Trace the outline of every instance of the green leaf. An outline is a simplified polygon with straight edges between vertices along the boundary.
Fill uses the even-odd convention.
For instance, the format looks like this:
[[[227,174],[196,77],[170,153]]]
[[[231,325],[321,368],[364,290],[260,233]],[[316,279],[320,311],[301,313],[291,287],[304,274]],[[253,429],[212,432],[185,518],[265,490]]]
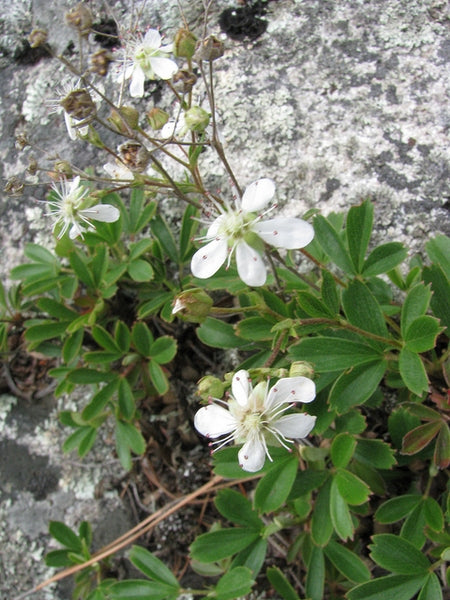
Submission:
[[[436,318],[426,315],[424,315],[413,320],[408,327],[404,336],[404,340],[407,348],[412,352],[421,353],[434,348],[437,336],[442,329],[439,324],[439,322]]]
[[[325,217],[319,215],[315,217],[314,222],[315,238],[331,260],[347,274],[354,275],[355,271],[351,258],[341,238],[334,227]]]
[[[331,484],[330,495],[330,514],[334,529],[340,538],[344,541],[353,537],[354,529],[353,523],[347,503],[340,492],[337,478],[334,477]]]
[[[36,303],[39,308],[43,311],[47,313],[51,316],[57,319],[63,320],[70,321],[77,317],[78,313],[73,310],[68,308],[62,303],[57,301],[52,298],[42,297]]]
[[[272,586],[281,596],[284,600],[300,600],[300,599],[296,592],[280,569],[273,567],[269,567],[266,572],[267,577]]]
[[[139,307],[138,312],[138,318],[143,319],[149,315],[156,313],[160,307],[164,305],[168,301],[173,299],[173,295],[172,292],[168,292],[162,291],[155,294],[152,299],[145,302]]]
[[[439,235],[427,242],[426,247],[427,252],[432,262],[440,266],[448,279],[450,280],[450,238],[444,235]]]
[[[443,600],[442,587],[438,578],[435,573],[429,573],[428,578],[427,578],[417,599],[418,600]]]
[[[219,491],[215,500],[215,504],[220,514],[232,522],[237,524],[246,526],[260,531],[264,525],[264,524],[253,509],[250,501],[237,491],[228,489],[224,489]]]
[[[65,341],[63,347],[62,356],[63,354],[63,359],[66,364],[69,364],[77,358],[78,358],[81,348],[84,336],[84,332],[81,328],[79,330],[68,336]]]
[[[121,415],[125,420],[130,420],[134,416],[136,409],[136,405],[134,395],[131,387],[129,383],[125,377],[121,377],[119,380],[118,393],[118,403]]]
[[[133,565],[145,575],[149,578],[160,582],[177,589],[179,588],[179,584],[176,578],[161,560],[144,548],[139,546],[133,546],[130,552],[129,558]]]
[[[307,572],[305,589],[307,597],[313,600],[322,600],[323,598],[324,585],[325,581],[325,565],[324,556],[322,548],[313,545],[309,559]]]
[[[44,247],[34,243],[27,243],[25,246],[24,253],[27,258],[32,261],[39,263],[52,265],[58,262],[54,254]]]
[[[156,581],[136,580],[131,579],[129,580],[117,582],[113,584],[109,591],[111,595],[112,600],[163,600],[168,599],[173,600],[177,597],[179,589]]]
[[[152,240],[144,238],[136,242],[130,242],[129,247],[129,253],[130,251],[129,258],[131,262],[138,258],[151,249],[152,245]]]
[[[351,459],[356,446],[356,442],[355,438],[347,433],[340,433],[333,440],[330,451],[330,457],[335,467],[346,467]]]
[[[324,549],[325,555],[342,575],[351,581],[357,583],[362,583],[370,579],[371,575],[369,570],[363,561],[353,552],[341,544],[331,539],[328,544]]]
[[[84,449],[86,448],[93,436],[93,432],[96,433],[96,429],[89,425],[77,428],[64,442],[62,447],[64,452],[70,452],[76,448],[78,449],[78,454],[81,455],[79,450],[80,446]]]
[[[152,280],[154,276],[154,272],[152,266],[148,261],[139,258],[130,262],[127,269],[130,276],[133,281],[140,282],[148,282]]]
[[[357,366],[350,370],[341,374],[333,385],[328,399],[330,406],[336,410],[339,414],[343,414],[351,410],[354,406],[363,404],[374,394],[386,370],[387,362],[383,360],[362,365]]]
[[[315,371],[319,373],[328,372],[339,371],[353,367],[380,359],[381,355],[377,350],[366,344],[341,338],[324,336],[322,337],[316,337],[304,338],[297,344],[292,346],[289,353],[293,360],[306,360],[314,365]]]
[[[333,531],[333,524],[330,511],[330,501],[331,477],[322,487],[319,491],[315,503],[312,517],[311,528],[311,533],[314,543],[320,546],[325,546],[328,542]]]
[[[167,336],[160,336],[151,346],[149,356],[154,359],[157,363],[161,364],[165,364],[170,362],[175,356],[177,351],[177,344],[174,338]]]
[[[290,455],[282,461],[277,461],[264,476],[259,482],[255,491],[255,505],[262,513],[269,513],[275,511],[285,502],[290,492],[295,479],[298,467],[298,459],[294,456]]]
[[[360,206],[351,207],[348,213],[346,223],[346,231],[348,247],[356,272],[360,274],[363,264],[365,255],[369,242],[372,230],[373,220],[373,214],[374,210],[373,205],[370,201],[366,200]]]
[[[239,566],[232,569],[222,576],[216,585],[215,590],[215,596],[216,600],[231,600],[235,598],[238,598],[250,593],[252,587],[254,582],[251,570],[243,566]]]
[[[331,318],[335,316],[335,315],[328,307],[324,302],[309,292],[305,291],[298,292],[298,303],[301,309],[307,313],[310,317],[321,318]]]
[[[441,425],[440,421],[431,421],[415,428],[403,437],[402,454],[413,455],[419,452],[429,444],[436,436],[440,430]]]
[[[92,398],[88,405],[82,410],[82,417],[85,421],[89,421],[94,418],[100,413],[101,413],[106,405],[116,392],[120,378],[117,377],[100,389]]]
[[[242,550],[251,544],[259,537],[259,533],[252,528],[235,528],[231,529],[224,529],[206,533],[198,536],[191,546],[191,555],[193,559],[207,563],[221,560]]]
[[[236,327],[236,334],[241,338],[252,341],[259,341],[272,340],[274,336],[273,331],[272,333],[273,322],[272,322],[260,317],[249,317],[239,322]]]
[[[409,514],[403,524],[400,531],[400,536],[409,542],[418,549],[420,550],[425,543],[426,539],[424,531],[426,523],[425,521],[424,502],[422,501]]]
[[[56,265],[52,265],[35,263],[19,265],[11,269],[10,276],[12,280],[28,280],[28,283],[40,281],[44,279],[53,278],[57,275],[57,270]]]
[[[85,433],[85,434],[79,442],[78,447],[78,455],[83,458],[91,449],[97,437],[98,431],[97,427],[91,426]]]
[[[50,521],[49,526],[49,531],[50,535],[56,539],[60,543],[65,547],[74,552],[82,552],[82,546],[81,541],[79,538],[68,526],[61,522],[57,521]]]
[[[87,368],[77,368],[67,375],[67,379],[71,382],[77,384],[86,384],[99,383],[111,381],[115,376],[112,372],[105,372]]]
[[[250,569],[254,577],[256,577],[262,568],[266,556],[268,543],[267,539],[258,538],[248,546],[238,553],[233,559],[231,565],[232,569],[238,566],[243,566]]]
[[[327,478],[327,474],[326,471],[315,471],[311,469],[308,469],[304,471],[298,471],[293,485],[288,500],[293,500],[321,487]]]
[[[140,455],[145,452],[146,444],[142,434],[137,430],[135,426],[127,422],[117,420],[115,429],[116,437],[116,450],[120,460],[124,468],[131,469],[131,459],[129,453],[130,448],[135,454]]]
[[[375,514],[375,520],[380,523],[384,524],[388,524],[396,522],[404,518],[422,501],[422,497],[417,494],[407,494],[402,496],[391,498],[382,504],[377,510]]]
[[[115,341],[121,352],[126,353],[129,349],[131,341],[131,334],[129,329],[126,324],[122,321],[116,321],[115,329],[114,334]]]
[[[78,251],[74,250],[70,253],[69,260],[71,265],[74,271],[77,276],[88,288],[92,289],[96,288],[95,280],[91,271],[87,265],[87,257]]]
[[[98,325],[94,325],[92,329],[92,335],[97,344],[106,350],[111,353],[120,353],[121,350],[116,341],[107,330],[102,327]]]
[[[394,456],[394,451],[384,442],[380,440],[368,439],[359,439],[353,457],[363,464],[380,469],[390,469],[396,462]]]
[[[416,576],[410,575],[391,575],[383,577],[358,585],[347,593],[348,600],[385,600],[388,598],[398,600],[410,600],[422,586],[425,580],[424,575]],[[412,569],[411,573],[416,572]]]
[[[428,390],[428,378],[423,364],[421,359],[418,355],[407,348],[403,348],[400,352],[399,357],[399,368],[402,379],[408,389],[418,396],[421,396],[424,392]]]
[[[322,275],[321,296],[323,301],[326,305],[333,315],[338,315],[340,307],[340,301],[335,280],[330,272],[322,270]]]
[[[198,223],[195,219],[198,215],[197,209],[191,205],[187,205],[183,216],[179,240],[180,257],[182,261],[185,261],[189,256],[193,247],[191,240],[197,227]]]
[[[223,321],[211,317],[207,317],[197,330],[197,336],[199,337],[200,341],[209,346],[223,349],[232,348],[232,349],[241,347],[247,344],[248,342],[239,338],[235,335],[233,326]]]
[[[348,320],[353,325],[359,328],[382,337],[387,337],[388,334],[382,310],[378,302],[365,284],[358,280],[353,280],[343,292],[342,297],[343,306]]]
[[[407,540],[392,534],[377,534],[373,536],[373,543],[369,547],[371,551],[371,559],[383,568],[394,573],[402,575],[407,575],[422,573],[425,575],[430,567],[430,563],[426,556],[411,543]]]
[[[68,324],[67,321],[45,321],[38,324],[30,326],[25,333],[25,338],[27,342],[34,342],[32,343],[40,342],[58,337],[66,332]]]
[[[435,265],[430,266],[432,267],[424,267],[422,274],[423,278],[426,283],[431,283],[432,290],[433,294],[430,303],[431,308],[435,316],[439,318],[442,325],[446,327],[448,333],[450,329],[450,303],[447,301],[450,296],[450,281],[445,275],[442,269]]]
[[[362,273],[365,277],[372,277],[392,270],[407,257],[407,251],[400,242],[390,242],[376,247],[369,255],[363,266]]]
[[[401,326],[402,336],[405,336],[407,329],[414,320],[426,314],[431,298],[431,292],[429,284],[426,286],[422,283],[418,283],[409,291],[402,306],[401,315]]]
[[[445,422],[441,422],[441,427],[436,440],[435,450],[433,458],[433,461],[436,466],[441,469],[446,469],[450,464],[450,430],[448,424]]]
[[[148,371],[152,382],[156,390],[160,395],[164,395],[168,391],[169,387],[169,383],[166,375],[159,363],[152,359],[148,365]]]
[[[139,321],[134,324],[132,329],[131,336],[132,342],[135,348],[139,353],[145,357],[149,357],[150,355],[151,347],[154,341],[153,336],[148,327],[144,322]]]
[[[179,260],[178,249],[177,249],[173,235],[163,218],[159,215],[155,215],[155,217],[151,220],[150,225],[151,231],[160,244],[167,255],[174,263],[178,264]]]
[[[346,502],[351,505],[360,505],[366,502],[371,492],[370,488],[358,477],[354,474],[345,469],[339,468],[334,477],[338,488],[341,495]]]
[[[45,557],[45,565],[56,568],[67,567],[72,566],[73,562],[69,556],[70,551],[66,550],[54,550],[47,553]]]

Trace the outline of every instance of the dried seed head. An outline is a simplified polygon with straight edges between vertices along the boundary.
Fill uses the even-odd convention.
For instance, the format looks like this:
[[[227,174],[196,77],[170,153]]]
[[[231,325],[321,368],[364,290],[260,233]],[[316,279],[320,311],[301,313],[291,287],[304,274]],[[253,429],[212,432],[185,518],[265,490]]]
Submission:
[[[153,130],[159,130],[168,122],[169,118],[169,114],[161,109],[157,107],[153,107],[147,114],[148,121],[150,125]]]
[[[118,132],[124,135],[130,135],[130,129],[137,129],[139,125],[139,113],[134,107],[128,106],[123,106],[118,110],[111,110],[108,120],[114,127]]]
[[[16,135],[15,145],[18,150],[23,150],[25,147],[30,146],[30,143],[27,137],[27,136],[26,132],[21,132]]]
[[[199,40],[196,45],[196,50],[194,56],[194,60],[198,63],[205,61],[213,61],[223,56],[224,52],[224,44],[214,36],[212,35],[202,40]]]
[[[48,38],[48,34],[46,30],[38,28],[32,30],[28,37],[28,41],[31,48],[37,48],[45,44]]]
[[[176,89],[178,89],[184,93],[188,93],[191,91],[197,80],[197,78],[194,73],[187,70],[180,70],[173,76],[173,81]]]
[[[38,164],[36,160],[32,155],[29,159],[29,164],[27,168],[27,173],[31,175],[31,176],[35,175],[38,169]]]
[[[18,178],[14,176],[7,180],[7,182],[3,189],[5,193],[11,196],[21,196],[25,185],[23,181]]]
[[[96,115],[96,107],[89,93],[86,89],[77,89],[70,92],[60,103],[66,113],[78,120],[85,120]]]
[[[73,175],[73,171],[71,165],[67,161],[59,160],[55,162],[53,168],[54,171],[53,178],[58,181],[61,180],[61,176],[67,179],[72,179]]]
[[[106,49],[102,49],[92,54],[90,58],[91,62],[91,71],[103,77],[107,74],[109,66],[113,59],[110,53]]]
[[[67,24],[72,27],[78,30],[83,36],[88,34],[91,28],[92,24],[92,14],[89,8],[85,4],[80,2],[78,5],[65,14],[65,19]]]
[[[119,154],[124,163],[130,170],[138,172],[143,172],[149,164],[150,159],[149,152],[139,142],[129,141],[119,146]]]

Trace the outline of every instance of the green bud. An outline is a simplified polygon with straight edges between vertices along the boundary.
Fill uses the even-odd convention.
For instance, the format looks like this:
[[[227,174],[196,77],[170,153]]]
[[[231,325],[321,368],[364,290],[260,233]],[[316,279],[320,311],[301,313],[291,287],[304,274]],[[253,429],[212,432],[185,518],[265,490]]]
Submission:
[[[307,362],[303,361],[296,361],[291,364],[289,371],[289,377],[296,377],[303,376],[311,379],[314,375],[314,370],[311,364]]]
[[[127,106],[123,106],[118,110],[112,110],[108,119],[108,120],[120,134],[128,135],[130,128],[134,130],[138,128],[139,112],[133,107]]]
[[[176,34],[174,40],[174,52],[175,56],[190,59],[192,58],[195,52],[197,39],[193,33],[187,29],[181,28]]]
[[[157,107],[153,107],[147,114],[147,118],[150,125],[153,130],[159,130],[168,122],[169,118],[169,114],[163,110]]]
[[[211,397],[219,399],[223,398],[224,392],[224,385],[222,381],[214,376],[209,375],[202,378],[198,383],[198,393],[202,399],[206,400]]]
[[[207,293],[201,288],[194,288],[183,292],[177,296],[173,306],[172,314],[176,314],[181,319],[188,322],[199,323],[203,322],[209,314],[213,303],[213,301]]]
[[[59,160],[55,162],[53,167],[54,171],[58,174],[64,175],[65,177],[69,179],[73,177],[73,170],[71,165],[67,161],[61,160]],[[61,179],[58,176],[57,180]]]
[[[194,106],[185,112],[184,119],[185,117],[185,123],[187,127],[190,131],[199,132],[204,132],[210,121],[210,113],[198,106]]]

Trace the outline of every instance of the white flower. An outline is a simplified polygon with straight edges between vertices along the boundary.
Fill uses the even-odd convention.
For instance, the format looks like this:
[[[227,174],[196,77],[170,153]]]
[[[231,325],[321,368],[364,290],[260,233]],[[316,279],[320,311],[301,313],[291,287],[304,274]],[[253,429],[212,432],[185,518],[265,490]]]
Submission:
[[[240,370],[232,377],[231,398],[228,403],[228,410],[213,402],[197,411],[194,421],[195,428],[203,435],[211,439],[222,438],[212,444],[218,444],[220,448],[229,441],[244,443],[238,454],[239,465],[246,471],[255,472],[263,467],[266,455],[272,461],[266,442],[275,442],[289,449],[286,443],[307,436],[314,426],[316,417],[303,413],[283,414],[297,402],[310,403],[315,397],[315,383],[310,379],[302,376],[280,379],[269,391],[267,382],[258,383],[253,390],[248,371]]]
[[[271,179],[264,178],[253,182],[246,189],[241,200],[236,201],[237,206],[233,210],[227,202],[224,207],[217,205],[218,216],[210,223],[204,240],[208,243],[192,256],[191,269],[194,276],[203,279],[213,276],[228,258],[228,266],[235,251],[238,275],[248,286],[262,286],[266,280],[266,268],[260,252],[263,248],[263,241],[277,248],[292,249],[299,249],[310,243],[314,236],[313,226],[301,219],[280,217],[262,221],[264,214],[273,210],[273,206],[261,214],[257,213],[274,197],[275,185]]]
[[[147,31],[144,37],[140,36],[136,39],[131,41],[128,48],[125,49],[125,59],[123,67],[118,78],[119,82],[123,77],[126,79],[131,79],[129,90],[132,97],[142,97],[144,94],[144,83],[146,79],[154,79],[159,78],[165,80],[170,79],[178,70],[177,64],[166,55],[172,52],[172,44],[164,46],[161,45],[161,36],[157,30],[151,29]]]
[[[88,193],[88,189],[80,184],[80,177],[76,176],[70,183],[62,179],[60,191],[54,183],[52,186],[53,192],[57,198],[48,201],[51,210],[47,215],[55,217],[54,230],[61,225],[62,227],[58,234],[57,238],[61,239],[68,229],[69,231],[69,237],[74,240],[78,235],[82,235],[86,228],[93,228],[91,219],[104,222],[114,222],[118,220],[120,216],[120,211],[114,206],[107,204],[98,204],[92,207],[82,208],[84,199]]]

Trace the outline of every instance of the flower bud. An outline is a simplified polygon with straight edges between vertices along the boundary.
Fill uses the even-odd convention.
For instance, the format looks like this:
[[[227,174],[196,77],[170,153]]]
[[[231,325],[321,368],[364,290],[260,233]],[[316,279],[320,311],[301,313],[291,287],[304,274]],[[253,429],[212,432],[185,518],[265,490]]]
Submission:
[[[68,179],[72,179],[73,175],[73,171],[71,165],[67,161],[61,160],[57,160],[54,164],[53,168],[57,175],[56,179],[59,180],[61,179],[61,175]]]
[[[307,362],[303,361],[296,361],[291,364],[289,371],[289,377],[297,377],[301,376],[306,377],[312,379],[314,375],[314,370],[311,364]]]
[[[96,113],[96,107],[88,91],[84,89],[77,89],[70,92],[60,103],[66,113],[78,120],[84,120],[94,116]]]
[[[206,400],[211,397],[219,399],[223,398],[224,392],[224,385],[222,381],[214,376],[209,375],[204,377],[199,381],[197,385],[198,389],[198,393],[202,399]]]
[[[32,30],[28,37],[28,41],[31,48],[37,48],[45,44],[46,44],[48,38],[48,34],[46,30],[38,28]]]
[[[181,90],[182,93],[188,93],[191,91],[197,80],[197,78],[195,74],[187,70],[179,70],[173,77],[173,81],[174,85],[177,90]]]
[[[147,118],[150,125],[153,130],[159,130],[168,122],[169,118],[169,114],[163,110],[157,107],[153,107],[147,114]]]
[[[139,125],[139,111],[133,107],[129,106],[122,106],[119,110],[119,118],[121,117],[131,129],[136,130]]]
[[[105,49],[101,49],[91,55],[90,59],[91,63],[91,71],[103,77],[107,74],[110,62],[112,62],[113,59],[110,53]]]
[[[175,56],[190,59],[193,57],[196,47],[197,38],[192,32],[185,28],[181,28],[176,34],[174,40],[174,52]]]
[[[185,112],[184,117],[186,126],[190,131],[199,132],[203,132],[209,124],[210,120],[210,113],[198,106],[194,106]]]
[[[78,5],[65,14],[65,19],[67,24],[72,27],[78,30],[80,34],[84,36],[88,34],[91,28],[92,24],[92,14],[90,10],[86,4],[80,2]]]
[[[178,317],[185,321],[189,322],[200,323],[204,321],[208,315],[213,304],[213,301],[207,293],[201,288],[194,288],[185,291],[178,295],[175,301],[172,314],[177,314]]]
[[[224,44],[214,36],[212,35],[202,40],[199,40],[196,45],[196,50],[194,56],[194,60],[198,63],[205,61],[213,61],[223,56],[224,52]]]
[[[118,149],[120,157],[124,163],[131,171],[142,172],[145,170],[149,163],[150,159],[148,150],[138,142],[132,141],[128,141],[121,145]]]

